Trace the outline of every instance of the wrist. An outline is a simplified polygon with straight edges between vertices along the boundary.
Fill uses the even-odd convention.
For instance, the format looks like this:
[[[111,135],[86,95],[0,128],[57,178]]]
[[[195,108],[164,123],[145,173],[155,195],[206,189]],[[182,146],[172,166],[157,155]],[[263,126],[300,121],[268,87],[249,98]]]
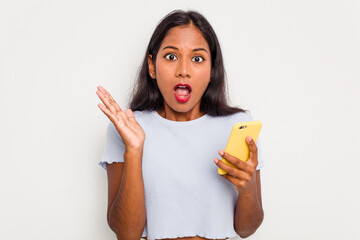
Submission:
[[[253,176],[249,182],[244,186],[240,188],[237,188],[238,192],[244,195],[249,195],[253,194],[257,192],[257,189],[256,178]]]
[[[126,173],[130,172],[131,173],[137,172],[140,173],[142,172],[142,151],[126,151],[124,154],[124,175],[128,175]]]
[[[141,161],[143,153],[143,148],[140,148],[136,149],[130,149],[128,150],[127,148],[124,154],[124,159],[140,159]]]

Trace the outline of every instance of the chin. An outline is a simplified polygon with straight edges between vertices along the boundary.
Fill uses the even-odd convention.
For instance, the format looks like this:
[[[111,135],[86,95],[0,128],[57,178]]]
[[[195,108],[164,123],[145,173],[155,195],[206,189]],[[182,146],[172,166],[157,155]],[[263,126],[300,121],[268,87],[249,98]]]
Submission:
[[[176,108],[169,107],[175,112],[182,113],[186,113],[192,110],[192,108],[186,107],[174,107]]]
[[[195,108],[195,105],[193,105],[189,103],[176,103],[172,106],[168,105],[173,111],[181,113],[185,113],[189,112]]]

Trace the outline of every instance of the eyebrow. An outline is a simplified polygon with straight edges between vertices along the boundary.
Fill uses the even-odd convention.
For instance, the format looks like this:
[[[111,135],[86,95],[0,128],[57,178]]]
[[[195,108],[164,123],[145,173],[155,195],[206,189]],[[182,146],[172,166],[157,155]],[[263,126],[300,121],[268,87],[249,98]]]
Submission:
[[[208,53],[208,51],[206,49],[202,48],[196,48],[192,50],[193,52],[198,51],[204,51]],[[163,50],[168,48],[172,49],[179,50],[179,49],[173,46],[167,46],[162,49]]]

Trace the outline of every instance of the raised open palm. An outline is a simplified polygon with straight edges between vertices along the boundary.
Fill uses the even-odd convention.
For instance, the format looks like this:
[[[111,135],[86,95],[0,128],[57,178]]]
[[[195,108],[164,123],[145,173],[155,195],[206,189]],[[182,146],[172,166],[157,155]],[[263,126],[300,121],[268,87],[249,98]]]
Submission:
[[[102,87],[98,85],[98,91],[96,92],[99,97],[104,104],[99,103],[98,106],[110,120],[115,126],[117,130],[122,138],[126,148],[126,151],[137,151],[142,149],[144,142],[145,138],[145,134],[141,126],[137,122],[133,113],[131,109],[128,109],[124,112],[109,93],[109,92]]]

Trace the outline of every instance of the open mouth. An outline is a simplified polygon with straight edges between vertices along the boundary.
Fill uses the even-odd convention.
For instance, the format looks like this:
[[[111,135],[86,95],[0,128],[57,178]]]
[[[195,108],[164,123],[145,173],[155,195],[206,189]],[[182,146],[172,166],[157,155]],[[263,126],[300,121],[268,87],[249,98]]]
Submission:
[[[177,101],[182,103],[186,102],[190,99],[191,93],[192,90],[190,85],[186,84],[176,84],[174,88],[174,93],[177,100]]]

